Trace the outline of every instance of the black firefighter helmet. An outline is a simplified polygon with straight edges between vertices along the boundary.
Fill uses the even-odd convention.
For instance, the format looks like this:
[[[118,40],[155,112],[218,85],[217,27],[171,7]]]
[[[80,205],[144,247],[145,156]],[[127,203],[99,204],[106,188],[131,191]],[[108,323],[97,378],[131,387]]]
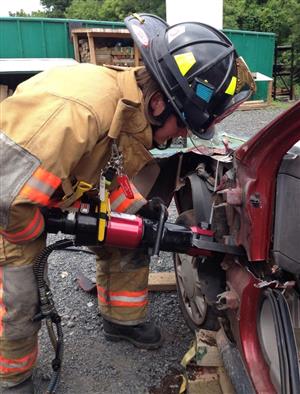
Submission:
[[[231,41],[220,31],[206,24],[195,22],[186,22],[170,26],[163,20],[155,15],[147,14],[133,14],[125,19],[125,23],[141,53],[145,65],[161,87],[171,105],[188,129],[201,138],[208,139],[212,137],[212,126],[231,113],[255,91],[255,83],[249,70],[242,58],[238,56]]]

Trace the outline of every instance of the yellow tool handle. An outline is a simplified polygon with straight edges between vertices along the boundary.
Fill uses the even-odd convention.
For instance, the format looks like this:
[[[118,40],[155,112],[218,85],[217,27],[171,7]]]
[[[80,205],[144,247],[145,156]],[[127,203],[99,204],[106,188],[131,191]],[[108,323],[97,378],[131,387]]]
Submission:
[[[98,241],[100,242],[104,241],[106,225],[109,213],[110,213],[109,193],[106,189],[105,194],[105,200],[100,202],[99,209],[99,218],[98,237]]]

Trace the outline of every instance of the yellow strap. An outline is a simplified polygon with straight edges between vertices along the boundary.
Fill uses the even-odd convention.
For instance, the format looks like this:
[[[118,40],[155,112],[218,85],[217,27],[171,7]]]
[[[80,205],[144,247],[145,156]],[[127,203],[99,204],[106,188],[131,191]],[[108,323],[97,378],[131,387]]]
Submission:
[[[74,193],[77,198],[77,199],[81,198],[84,193],[88,191],[92,188],[92,185],[88,183],[83,181],[80,181],[76,183],[75,187],[75,191]]]
[[[81,198],[84,193],[88,191],[93,188],[92,184],[82,181],[78,181],[73,187],[73,192],[72,194],[68,196],[64,196],[61,203],[58,205],[62,208],[66,208],[70,206],[76,201]]]
[[[181,375],[180,375],[182,378],[182,382],[179,390],[179,394],[181,394],[185,393],[187,389],[187,385],[188,381],[186,377],[187,376]]]
[[[193,341],[190,348],[185,354],[181,361],[181,365],[185,368],[195,356],[196,354],[196,341]],[[187,388],[188,380],[186,376],[185,375],[181,375],[182,379],[182,382],[179,390],[179,394],[182,394],[186,392]]]
[[[181,361],[181,365],[185,368],[194,357],[195,357],[196,353],[196,341],[193,341],[190,348],[186,353],[184,356]]]

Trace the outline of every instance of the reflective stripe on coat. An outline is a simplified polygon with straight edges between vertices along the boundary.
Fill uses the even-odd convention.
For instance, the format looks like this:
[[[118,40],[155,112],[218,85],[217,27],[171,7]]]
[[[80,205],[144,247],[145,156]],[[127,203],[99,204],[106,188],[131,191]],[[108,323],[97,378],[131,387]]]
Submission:
[[[110,198],[109,196],[110,202],[111,210],[115,212],[122,213],[134,214],[139,211],[141,207],[147,203],[147,201],[138,191],[131,181],[130,185],[133,192],[134,198],[132,199],[126,197],[123,190],[121,186],[118,187],[110,193]]]
[[[27,223],[26,227],[19,231],[11,232],[0,230],[0,234],[6,238],[9,242],[17,244],[26,242],[31,241],[39,237],[43,233],[44,229],[44,218],[41,213],[39,208],[35,208],[34,215],[32,219]]]
[[[45,206],[49,205],[50,198],[55,191],[59,186],[61,182],[60,178],[49,172],[45,170],[40,166],[33,174],[31,178],[27,182],[20,191],[20,196],[40,205]]]

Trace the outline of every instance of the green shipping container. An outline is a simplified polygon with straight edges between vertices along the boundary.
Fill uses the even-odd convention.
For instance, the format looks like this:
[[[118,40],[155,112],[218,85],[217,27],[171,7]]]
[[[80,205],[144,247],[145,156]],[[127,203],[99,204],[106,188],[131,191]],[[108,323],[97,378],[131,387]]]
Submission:
[[[276,35],[273,33],[268,33],[247,31],[231,30],[224,29],[223,31],[233,43],[239,55],[243,57],[252,72],[258,72],[272,78],[273,70],[275,46],[275,41]],[[262,81],[256,83],[257,87],[256,93],[252,96],[252,100],[266,100],[267,97],[268,83]]]
[[[124,23],[118,22],[91,21],[62,19],[42,18],[6,17],[0,17],[0,58],[74,58],[74,53],[73,44],[71,38],[71,30],[75,28],[88,28],[97,27],[116,28],[125,27]]]
[[[98,27],[109,28],[124,28],[125,24],[121,22],[97,21],[39,18],[4,17],[0,17],[0,58],[67,58],[74,57],[74,51],[70,33],[72,29],[81,27],[86,28]],[[272,78],[272,73],[274,60],[275,38],[276,34],[223,29],[224,32],[234,44],[240,56],[244,58],[252,72],[259,72]],[[257,85],[257,93],[251,98],[257,100],[265,100],[267,97],[267,82],[259,82]]]

